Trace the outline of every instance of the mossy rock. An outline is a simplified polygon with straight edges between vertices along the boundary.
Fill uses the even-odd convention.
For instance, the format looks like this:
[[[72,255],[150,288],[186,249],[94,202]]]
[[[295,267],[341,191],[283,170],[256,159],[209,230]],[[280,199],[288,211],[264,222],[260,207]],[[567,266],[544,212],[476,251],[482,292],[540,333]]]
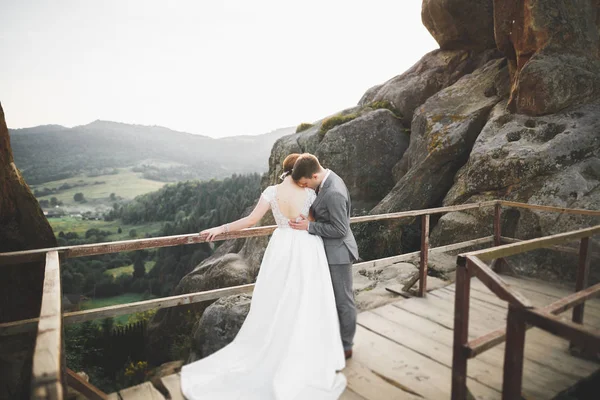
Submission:
[[[351,121],[357,118],[361,114],[357,113],[353,113],[344,115],[339,114],[335,115],[324,120],[321,125],[319,132],[322,138],[327,132],[335,127]]]
[[[296,133],[299,133],[307,130],[313,127],[314,125],[310,123],[301,123],[301,124],[297,126]]]
[[[390,101],[386,100],[382,100],[378,101],[374,101],[365,106],[374,110],[381,109],[386,109],[392,112],[396,118],[402,119],[403,117],[402,116]]]

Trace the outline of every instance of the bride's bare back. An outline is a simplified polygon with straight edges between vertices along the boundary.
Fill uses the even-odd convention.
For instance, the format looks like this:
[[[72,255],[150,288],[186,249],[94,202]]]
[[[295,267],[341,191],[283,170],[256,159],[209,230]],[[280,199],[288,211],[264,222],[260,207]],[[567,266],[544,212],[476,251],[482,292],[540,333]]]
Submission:
[[[280,184],[276,186],[277,190],[276,201],[281,214],[290,220],[294,220],[300,216],[306,204],[308,193],[306,189],[298,186],[289,176]]]

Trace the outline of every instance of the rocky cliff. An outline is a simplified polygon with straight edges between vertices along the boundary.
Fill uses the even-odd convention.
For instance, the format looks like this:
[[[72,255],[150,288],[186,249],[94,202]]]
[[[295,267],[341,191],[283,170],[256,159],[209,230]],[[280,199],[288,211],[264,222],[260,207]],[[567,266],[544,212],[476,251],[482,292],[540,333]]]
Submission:
[[[334,170],[346,181],[353,198],[356,213],[375,214],[473,202],[497,198],[563,207],[600,209],[600,0],[422,0],[422,20],[441,48],[427,54],[409,70],[367,91],[355,107],[303,126],[303,130],[277,141],[272,150],[265,185],[276,183],[284,157],[291,152],[310,152],[316,154],[325,166]],[[416,221],[397,223],[362,224],[353,228],[358,236],[363,258],[374,258],[414,250],[420,227]],[[524,210],[507,210],[503,215],[504,235],[525,239],[600,223],[598,219]],[[491,235],[492,216],[490,211],[451,213],[432,221],[432,242],[433,246]],[[547,252],[539,252],[513,260],[520,273],[562,280],[573,280],[576,259]],[[236,245],[251,271],[258,269],[265,241],[254,241]],[[196,348],[215,350],[207,341],[207,331],[201,326],[195,330],[202,333]],[[362,282],[371,275],[357,272],[355,282]],[[600,280],[600,270],[592,272],[592,280]],[[183,279],[180,286],[185,287],[192,276]],[[229,309],[220,304],[213,312]]]
[[[0,252],[5,252],[52,247],[56,246],[56,239],[36,199],[23,179],[20,172],[15,165],[10,144],[10,138],[3,111],[0,104]],[[0,282],[0,322],[8,322],[31,318],[35,318],[39,316],[44,275],[44,261],[2,267],[2,278]],[[36,332],[2,337],[0,341],[0,399],[8,399],[29,398],[33,350],[35,344]]]

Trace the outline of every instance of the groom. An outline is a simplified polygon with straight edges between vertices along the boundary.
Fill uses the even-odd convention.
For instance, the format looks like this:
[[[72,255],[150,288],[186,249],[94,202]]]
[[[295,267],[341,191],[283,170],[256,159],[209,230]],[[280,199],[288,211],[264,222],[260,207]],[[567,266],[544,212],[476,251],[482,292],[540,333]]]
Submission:
[[[352,275],[352,262],[359,258],[356,241],[350,228],[351,203],[349,193],[345,184],[339,176],[329,169],[324,169],[314,155],[306,153],[299,157],[293,168],[292,177],[300,186],[312,188],[316,191],[317,197],[312,206],[315,221],[311,222],[305,219],[298,222],[289,221],[292,228],[300,230],[307,230],[311,234],[321,236],[323,240],[330,271],[340,325],[342,341],[346,359],[352,357],[352,348],[356,327],[356,309],[354,301]]]

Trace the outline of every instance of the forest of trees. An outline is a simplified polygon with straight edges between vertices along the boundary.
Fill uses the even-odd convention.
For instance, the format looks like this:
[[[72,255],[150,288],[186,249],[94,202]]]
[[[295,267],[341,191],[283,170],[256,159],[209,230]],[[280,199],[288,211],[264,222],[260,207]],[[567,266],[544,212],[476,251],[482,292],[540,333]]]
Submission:
[[[260,194],[260,174],[235,175],[222,181],[215,180],[207,182],[190,181],[167,185],[158,191],[143,195],[122,206],[117,205],[105,218],[110,220],[119,219],[128,224],[138,224],[157,221],[165,221],[164,227],[154,236],[166,236],[198,232],[204,229],[232,221],[240,217],[247,208],[254,205]],[[155,250],[108,254],[81,258],[68,259],[62,266],[62,278],[64,293],[80,293],[97,297],[108,297],[130,292],[161,296],[168,296],[181,278],[211,254],[211,248],[206,244],[191,245],[162,248]],[[94,228],[87,230],[84,237],[72,232],[59,232],[58,241],[60,246],[103,242],[111,232]],[[108,269],[116,268],[134,264],[134,275],[122,275],[116,278],[104,272]],[[154,267],[148,274],[143,268],[143,262],[151,260],[157,261]],[[132,238],[138,237],[133,229],[129,234]]]
[[[167,221],[159,235],[166,236],[199,232],[204,229],[230,222],[241,217],[245,210],[256,203],[261,191],[261,178],[259,174],[250,175],[235,175],[222,181],[211,181],[207,182],[189,181],[165,186],[161,190],[138,197],[133,201],[111,212],[106,218],[120,218],[124,223],[133,224],[156,221]],[[207,243],[163,248],[158,249],[155,258],[156,263],[153,269],[141,279],[148,281],[152,294],[159,296],[168,296],[181,279],[203,260],[211,255],[211,250]]]

